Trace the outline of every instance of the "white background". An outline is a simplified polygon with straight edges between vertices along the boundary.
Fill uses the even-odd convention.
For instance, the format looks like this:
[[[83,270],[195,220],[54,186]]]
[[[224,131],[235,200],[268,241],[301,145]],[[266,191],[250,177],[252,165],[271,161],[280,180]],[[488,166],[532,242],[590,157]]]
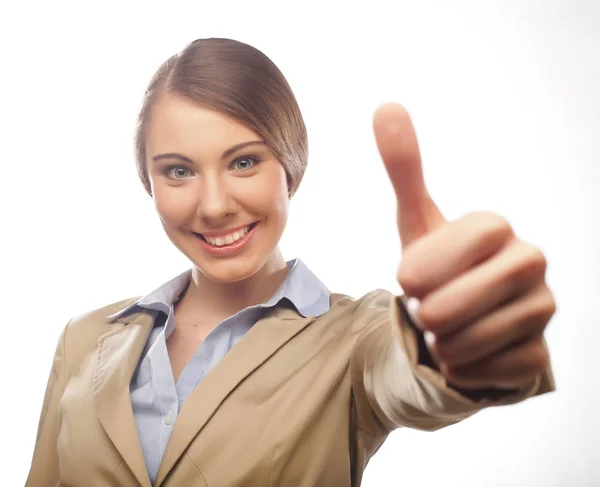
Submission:
[[[44,390],[59,333],[72,315],[147,292],[188,267],[188,263],[168,241],[135,172],[132,142],[134,122],[146,84],[160,63],[198,37],[230,37],[258,47],[280,67],[297,95],[309,132],[310,158],[306,177],[292,205],[291,219],[281,244],[286,258],[301,257],[331,289],[358,297],[377,287],[399,292],[394,273],[401,257],[395,225],[395,199],[376,150],[371,127],[373,110],[384,101],[399,101],[410,110],[420,139],[427,183],[439,206],[450,220],[474,210],[491,210],[507,217],[520,237],[542,248],[549,262],[548,278],[559,305],[547,334],[559,391],[515,406],[487,410],[465,422],[432,434],[403,429],[394,432],[366,469],[364,486],[600,486],[599,352],[600,214],[600,2],[593,0],[533,1],[369,1],[353,7],[349,2],[96,2],[17,2],[0,10],[1,60],[0,161],[2,327],[0,360],[2,485],[22,485],[28,472]]]

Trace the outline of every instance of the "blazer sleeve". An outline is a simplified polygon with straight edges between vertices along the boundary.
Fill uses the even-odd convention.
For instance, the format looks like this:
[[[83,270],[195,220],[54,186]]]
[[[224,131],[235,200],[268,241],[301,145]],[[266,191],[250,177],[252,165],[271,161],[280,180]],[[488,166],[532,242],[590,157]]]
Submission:
[[[411,325],[410,319],[400,296],[395,296],[386,291],[378,290],[363,297],[354,312],[353,327],[358,336],[351,357],[351,374],[358,429],[374,438],[384,436],[397,427],[404,426],[422,430],[432,431],[456,423],[489,406],[517,403],[529,397],[554,390],[554,380],[550,366],[526,388],[503,394],[484,394],[468,396],[449,386],[443,375],[433,368],[419,362],[419,331]]]
[[[69,324],[67,324],[60,336],[56,349],[43,401],[42,408],[39,420],[37,434],[30,471],[26,483],[26,487],[55,487],[59,480],[59,465],[57,451],[59,402],[68,380],[68,373],[66,365],[65,346],[67,331]]]

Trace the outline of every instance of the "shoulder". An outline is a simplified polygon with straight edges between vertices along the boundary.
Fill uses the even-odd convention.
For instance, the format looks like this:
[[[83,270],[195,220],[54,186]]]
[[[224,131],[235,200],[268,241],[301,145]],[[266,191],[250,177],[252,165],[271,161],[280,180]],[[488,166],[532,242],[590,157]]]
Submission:
[[[344,294],[334,293],[331,294],[331,307],[329,313],[351,319],[354,324],[355,328],[361,328],[368,324],[388,316],[394,300],[396,296],[389,291],[382,289],[377,289],[368,293],[357,299],[351,297]]]
[[[140,298],[137,296],[111,303],[96,309],[90,310],[75,316],[71,320],[69,324],[70,328],[85,326],[89,324],[101,323],[106,323],[114,321],[109,319],[109,317],[136,302]]]
[[[76,349],[84,350],[90,348],[95,348],[98,338],[107,333],[121,326],[114,320],[109,319],[110,316],[138,301],[139,297],[133,297],[108,304],[104,306],[81,313],[73,317],[68,323],[63,333],[65,343],[65,347],[71,350]]]
[[[396,296],[389,291],[384,289],[376,289],[366,294],[359,298],[354,298],[344,294],[338,293],[331,293],[331,309],[340,308],[348,308],[344,311],[351,312],[361,311],[369,309],[376,310],[385,310],[390,308],[391,300]]]

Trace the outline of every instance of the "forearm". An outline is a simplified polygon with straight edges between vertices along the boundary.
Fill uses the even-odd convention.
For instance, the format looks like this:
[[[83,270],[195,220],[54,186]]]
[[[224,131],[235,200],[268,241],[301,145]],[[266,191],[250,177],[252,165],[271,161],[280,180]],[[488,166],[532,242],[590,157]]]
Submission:
[[[365,407],[358,417],[364,428],[380,432],[403,426],[432,431],[457,422],[470,416],[485,407],[497,405],[516,403],[531,396],[553,390],[551,371],[539,378],[526,389],[515,391],[486,390],[464,391],[450,386],[429,355],[421,332],[412,325],[400,298],[393,297],[388,318],[382,317],[368,329],[357,345],[353,362],[357,401]]]

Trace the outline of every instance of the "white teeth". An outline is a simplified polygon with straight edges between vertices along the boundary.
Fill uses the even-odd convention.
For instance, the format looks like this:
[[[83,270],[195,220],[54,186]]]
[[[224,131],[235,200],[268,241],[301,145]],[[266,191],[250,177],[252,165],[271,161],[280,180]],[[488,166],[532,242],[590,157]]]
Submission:
[[[247,235],[249,230],[249,226],[245,228],[234,232],[225,236],[215,238],[205,237],[206,240],[211,244],[217,246],[229,245],[242,238]]]

